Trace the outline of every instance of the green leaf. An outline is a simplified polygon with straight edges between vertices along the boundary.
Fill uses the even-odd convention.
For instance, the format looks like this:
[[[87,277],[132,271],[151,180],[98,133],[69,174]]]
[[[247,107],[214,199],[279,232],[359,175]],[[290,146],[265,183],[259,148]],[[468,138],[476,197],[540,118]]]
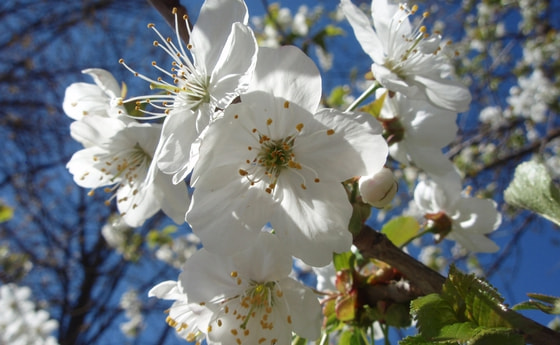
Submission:
[[[418,336],[409,336],[399,341],[398,345],[428,345],[439,344],[432,341],[429,341],[425,339],[420,335],[416,335]],[[452,344],[454,343],[450,343],[448,344]]]
[[[387,94],[387,92],[386,92],[381,95],[381,96],[371,103],[366,105],[358,110],[363,111],[369,113],[376,118],[379,118],[382,107]]]
[[[417,235],[420,228],[418,221],[414,217],[408,216],[402,216],[393,219],[384,225],[381,232],[387,236],[390,241],[396,246],[400,246],[404,244]]]
[[[342,334],[340,335],[338,344],[341,345],[349,345],[353,344],[351,343],[353,335],[353,332],[349,330],[345,330],[347,331],[342,332]]]
[[[356,295],[352,294],[345,296],[337,301],[336,306],[336,311],[337,319],[341,321],[346,322],[354,320],[356,315]]]
[[[10,207],[1,203],[0,204],[0,223],[5,222],[13,218],[14,211],[13,208]]]
[[[394,303],[389,306],[384,315],[384,319],[387,325],[400,328],[405,328],[411,326],[411,320],[409,304],[407,303]]]
[[[301,337],[297,335],[294,335],[292,339],[291,345],[306,345],[308,343],[306,339]]]
[[[521,164],[516,168],[513,180],[505,191],[504,196],[507,203],[514,206],[530,210],[559,225],[560,225],[560,190],[553,182],[544,164],[536,161],[529,161]]]
[[[340,335],[337,345],[368,345],[367,339],[364,334],[364,331],[358,328],[354,328],[346,330]]]
[[[476,336],[477,330],[477,326],[470,322],[464,322],[460,323],[456,323],[444,326],[440,331],[436,339],[445,340],[451,340],[463,342],[467,341],[471,339]]]
[[[327,99],[327,104],[332,107],[340,107],[346,103],[345,98],[350,92],[349,88],[344,86],[338,86],[334,88],[333,88],[330,94]]]
[[[429,339],[437,337],[444,326],[452,324],[459,321],[456,316],[452,306],[438,294],[431,294],[415,299],[411,304],[411,312],[414,314],[417,321],[417,328],[424,337]]]
[[[546,295],[533,293],[529,293],[528,296],[534,300],[525,301],[512,307],[513,310],[539,310],[545,313],[550,314],[560,314],[560,298]]]
[[[334,253],[333,256],[333,263],[336,270],[336,271],[347,270],[353,270],[354,268],[355,258],[354,254],[350,251],[342,253]]]
[[[344,32],[340,27],[330,24],[326,26],[324,30],[325,34],[330,37],[335,36],[339,36],[343,34]]]
[[[476,345],[525,345],[524,337],[515,331],[515,330],[507,328],[493,328],[491,329],[483,329],[477,336],[473,338],[469,344]]]
[[[453,266],[451,266],[448,278],[444,284],[442,290],[442,297],[448,301],[453,307],[457,316],[465,321],[471,321],[480,326],[491,327],[509,327],[509,323],[502,317],[502,311],[506,308],[503,304],[503,299],[497,291],[489,283],[473,274],[467,275],[459,271]]]

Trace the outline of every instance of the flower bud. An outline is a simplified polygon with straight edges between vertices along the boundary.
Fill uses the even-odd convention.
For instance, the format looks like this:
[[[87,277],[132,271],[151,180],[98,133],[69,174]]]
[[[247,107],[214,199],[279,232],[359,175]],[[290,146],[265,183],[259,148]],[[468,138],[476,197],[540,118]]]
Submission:
[[[392,200],[398,189],[398,184],[391,170],[387,168],[383,168],[379,172],[371,176],[362,176],[359,180],[359,190],[363,201],[377,208],[382,208],[388,205]]]

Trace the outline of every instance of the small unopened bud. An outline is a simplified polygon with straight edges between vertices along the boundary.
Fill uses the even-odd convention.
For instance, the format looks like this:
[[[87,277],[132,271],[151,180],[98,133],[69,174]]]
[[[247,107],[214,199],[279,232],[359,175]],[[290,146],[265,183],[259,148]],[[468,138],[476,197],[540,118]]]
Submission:
[[[398,184],[391,170],[387,168],[384,168],[372,176],[362,176],[359,180],[359,190],[363,201],[377,208],[382,208],[390,204],[398,189]]]

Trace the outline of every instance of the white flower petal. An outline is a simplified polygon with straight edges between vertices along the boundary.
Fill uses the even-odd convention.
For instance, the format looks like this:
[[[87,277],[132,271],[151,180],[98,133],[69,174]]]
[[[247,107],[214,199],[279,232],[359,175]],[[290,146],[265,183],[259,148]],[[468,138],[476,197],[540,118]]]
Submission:
[[[87,74],[91,76],[98,87],[110,98],[116,98],[121,96],[121,89],[119,84],[112,74],[104,69],[94,68],[82,70],[82,73]]]
[[[112,143],[112,139],[126,128],[126,123],[114,118],[102,117],[95,117],[91,116],[74,122],[70,126],[70,132],[72,137],[77,141],[88,147],[93,145],[106,148]]]
[[[85,188],[96,188],[100,186],[111,184],[120,181],[119,179],[114,179],[114,177],[106,174],[100,169],[103,168],[103,163],[95,164],[94,157],[107,153],[106,151],[98,147],[91,147],[75,152],[71,158],[66,167],[73,176],[74,182],[78,185]]]
[[[453,231],[446,237],[457,242],[466,249],[472,252],[477,253],[493,253],[499,251],[499,246],[485,235],[476,233],[469,233],[461,231]]]
[[[321,130],[320,125],[324,126],[325,135],[303,136],[297,143],[296,151],[297,159],[315,168],[320,174],[320,178],[329,176],[329,179],[336,180],[340,182],[355,176],[371,175],[379,171],[385,163],[388,152],[387,144],[381,135],[382,129],[378,122],[369,114],[361,113],[345,113],[332,109],[322,109],[313,117],[318,121],[318,125],[310,123],[306,131],[312,132]],[[334,130],[333,134],[327,135],[327,130]]]
[[[165,118],[162,130],[160,148],[156,157],[158,168],[167,174],[176,174],[182,177],[188,173],[186,170],[190,162],[191,144],[195,141],[199,134],[196,129],[196,116],[191,110],[182,112],[172,113]]]
[[[248,282],[244,282],[240,285],[237,284],[237,280],[230,274],[237,270],[229,258],[210,252],[205,249],[201,249],[190,257],[184,265],[179,280],[191,303],[209,302],[219,300],[225,297],[230,297],[238,295],[244,288]]]
[[[177,299],[181,298],[186,297],[183,293],[179,286],[177,281],[164,281],[151,288],[147,295],[150,297],[156,297],[162,299]]]
[[[160,206],[163,212],[168,216],[177,224],[182,224],[185,220],[185,216],[190,204],[190,199],[187,187],[185,181],[178,184],[173,184],[171,177],[160,172],[156,173],[156,174],[154,183],[158,192],[161,196],[161,204]]]
[[[501,222],[501,214],[497,211],[495,201],[490,199],[468,198],[462,198],[455,203],[455,205],[457,212],[455,215],[451,215],[454,221],[461,225],[461,228],[469,232],[474,232],[482,234],[490,233],[498,227]]]
[[[300,283],[290,278],[285,278],[278,283],[284,294],[288,306],[292,321],[294,332],[309,341],[313,341],[319,338],[321,330],[322,318],[322,311],[317,297],[311,290]]]
[[[234,23],[232,27],[232,31],[227,40],[213,72],[211,82],[215,87],[210,91],[218,101],[217,108],[225,109],[237,95],[244,91],[248,88],[255,67],[257,56],[257,42],[251,29],[240,23]]]
[[[277,236],[266,232],[262,232],[255,235],[256,239],[255,242],[257,245],[251,246],[244,250],[234,255],[232,259],[241,276],[249,277],[256,281],[273,281],[281,279],[288,276],[292,269],[292,259],[287,249]],[[255,258],[261,258],[259,264],[255,264]]]
[[[340,6],[345,15],[352,27],[355,35],[364,52],[370,56],[372,60],[378,63],[383,63],[384,59],[383,46],[375,31],[372,28],[372,24],[368,17],[356,6],[349,0],[342,0]]]
[[[280,48],[269,48],[263,47],[259,48],[257,63],[253,79],[249,91],[263,91],[274,97],[287,100],[291,103],[295,103],[305,110],[313,113],[317,110],[321,97],[321,78],[320,73],[312,60],[296,47],[290,46],[285,46]]]
[[[197,64],[205,66],[208,72],[212,71],[216,66],[221,50],[225,43],[229,35],[229,31],[233,23],[240,22],[246,25],[248,20],[248,12],[244,1],[238,0],[206,0],[203,4],[198,18],[196,24],[193,29],[190,40],[193,47],[192,52],[195,58]]]
[[[282,178],[293,180],[282,190],[281,199],[281,206],[272,216],[271,223],[281,239],[286,242],[293,255],[301,259],[306,263],[313,266],[323,266],[331,262],[333,252],[343,252],[349,250],[352,242],[352,237],[348,229],[348,225],[352,212],[352,208],[348,200],[346,192],[340,183],[329,185],[322,185],[321,182],[317,183],[309,182],[308,189],[304,191],[299,185],[299,175],[285,173]]]
[[[435,76],[426,77],[421,75],[417,75],[413,77],[414,82],[424,87],[428,100],[434,105],[451,111],[460,112],[468,110],[471,100],[471,95],[468,89],[464,85],[457,81],[449,79],[446,79]]]
[[[75,120],[81,120],[85,115],[100,116],[107,116],[107,109],[109,104],[109,100],[101,89],[97,85],[85,83],[74,83],[66,88],[63,104],[63,110],[69,117]]]

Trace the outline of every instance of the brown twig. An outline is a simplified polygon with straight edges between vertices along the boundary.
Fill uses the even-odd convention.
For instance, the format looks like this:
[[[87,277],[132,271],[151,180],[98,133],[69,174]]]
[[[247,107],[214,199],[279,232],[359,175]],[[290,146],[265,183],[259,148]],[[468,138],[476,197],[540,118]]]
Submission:
[[[413,258],[394,245],[386,236],[374,230],[367,226],[364,226],[359,234],[354,237],[354,244],[360,251],[362,255],[368,258],[374,258],[385,262],[395,268],[400,272],[416,287],[425,295],[432,293],[439,293],[446,278]]]

